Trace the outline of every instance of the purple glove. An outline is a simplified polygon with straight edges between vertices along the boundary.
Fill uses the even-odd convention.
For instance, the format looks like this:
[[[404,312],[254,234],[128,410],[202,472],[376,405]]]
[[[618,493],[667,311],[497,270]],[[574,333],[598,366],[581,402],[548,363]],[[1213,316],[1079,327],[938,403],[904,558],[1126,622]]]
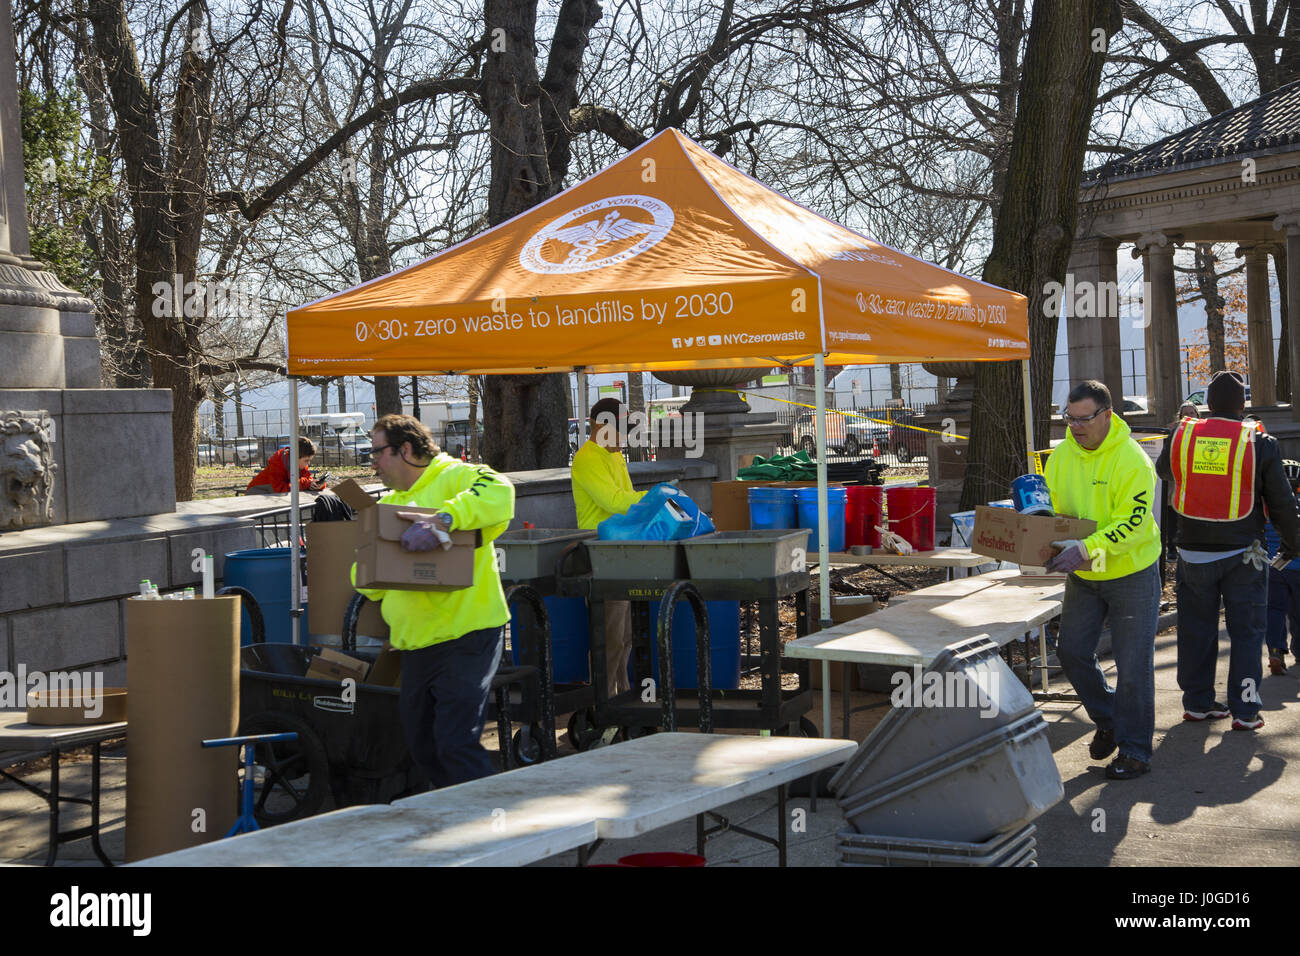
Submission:
[[[450,546],[450,539],[435,519],[431,519],[414,521],[412,526],[403,533],[399,541],[404,551],[420,552],[429,551]]]
[[[1069,573],[1090,565],[1090,559],[1082,541],[1074,539],[1052,542],[1052,546],[1060,548],[1060,552],[1047,563],[1046,568],[1049,572],[1058,573]]]

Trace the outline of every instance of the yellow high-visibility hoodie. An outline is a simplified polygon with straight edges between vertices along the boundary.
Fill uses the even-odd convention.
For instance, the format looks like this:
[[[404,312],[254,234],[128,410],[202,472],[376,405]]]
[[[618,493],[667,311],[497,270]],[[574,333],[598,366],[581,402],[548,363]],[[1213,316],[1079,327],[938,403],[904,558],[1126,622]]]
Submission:
[[[356,589],[370,599],[381,602],[381,614],[390,627],[390,642],[397,650],[413,650],[455,639],[471,631],[503,625],[510,619],[491,542],[505,530],[514,515],[514,488],[509,481],[485,465],[468,464],[440,453],[408,491],[391,491],[380,499],[381,503],[433,508],[453,516],[452,530],[482,530],[482,541],[474,556],[474,583],[470,588],[448,591],[423,591]],[[355,585],[356,565],[350,571]]]
[[[616,514],[623,514],[646,494],[634,490],[626,461],[620,451],[608,451],[589,438],[576,453],[572,462],[571,479],[578,525],[579,529],[595,529],[600,522]]]
[[[1068,430],[1066,440],[1053,450],[1046,467],[1045,477],[1056,513],[1096,521],[1097,530],[1082,541],[1092,558],[1092,570],[1076,572],[1084,580],[1111,580],[1146,569],[1159,557],[1161,548],[1160,533],[1154,516],[1155,470],[1150,458],[1131,436],[1131,428],[1112,411],[1110,430],[1097,450],[1083,449]]]

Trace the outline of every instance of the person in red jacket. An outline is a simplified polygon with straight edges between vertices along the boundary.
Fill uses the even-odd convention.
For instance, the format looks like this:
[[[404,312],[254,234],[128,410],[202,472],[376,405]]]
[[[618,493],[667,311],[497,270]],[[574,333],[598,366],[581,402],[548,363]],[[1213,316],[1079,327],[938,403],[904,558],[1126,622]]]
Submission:
[[[288,493],[291,489],[288,467],[288,447],[283,447],[272,455],[267,464],[250,482],[246,489],[246,494],[259,494]],[[323,480],[317,481],[312,478],[309,469],[310,462],[318,451],[313,441],[307,438],[299,438],[298,447],[299,456],[298,460],[299,490],[304,491],[317,492],[325,489],[326,484]]]

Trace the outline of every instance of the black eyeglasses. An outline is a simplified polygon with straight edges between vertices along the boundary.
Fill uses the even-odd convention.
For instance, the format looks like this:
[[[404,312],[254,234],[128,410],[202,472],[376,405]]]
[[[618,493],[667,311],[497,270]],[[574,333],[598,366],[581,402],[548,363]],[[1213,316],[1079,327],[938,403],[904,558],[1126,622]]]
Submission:
[[[370,460],[372,461],[379,457],[384,450],[396,447],[391,445],[383,445],[384,446],[372,447],[369,453]]]
[[[1098,409],[1091,415],[1084,417],[1074,417],[1062,412],[1062,417],[1067,424],[1071,424],[1084,425],[1096,419],[1102,412],[1110,410],[1109,405]]]

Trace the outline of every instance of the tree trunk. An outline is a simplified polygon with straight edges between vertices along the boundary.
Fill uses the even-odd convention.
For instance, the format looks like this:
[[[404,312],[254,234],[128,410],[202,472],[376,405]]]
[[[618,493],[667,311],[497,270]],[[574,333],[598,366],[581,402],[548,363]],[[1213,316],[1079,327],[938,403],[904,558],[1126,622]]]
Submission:
[[[244,425],[241,381],[237,378],[235,379],[232,395],[235,409],[237,437],[243,438],[245,429]]]
[[[225,394],[222,386],[215,379],[210,385],[213,404],[213,424],[212,437],[217,441],[224,439],[224,416]]]
[[[336,382],[336,386],[338,405],[338,411],[342,413],[347,411],[346,404],[346,385],[344,377],[340,377]]]
[[[1211,373],[1226,368],[1225,333],[1224,321],[1225,301],[1218,289],[1217,260],[1212,243],[1198,243],[1195,247],[1195,272],[1199,291],[1203,299],[1207,318],[1207,333],[1209,369]]]
[[[320,414],[328,414],[328,403],[329,383],[326,381],[320,385]]]
[[[480,460],[480,452],[478,436],[479,398],[481,388],[482,376],[470,376],[468,386],[469,398],[468,421],[468,456],[470,460],[476,462]]]
[[[1024,293],[1028,298],[1035,448],[1047,448],[1057,321],[1044,312],[1047,282],[1063,282],[1076,224],[1078,188],[1105,52],[1093,50],[1093,30],[1100,27],[1108,38],[1123,24],[1114,0],[1083,0],[1068,4],[1034,4],[1023,68],[1006,183],[994,233],[993,249],[982,274],[985,281]],[[964,509],[1006,496],[1011,480],[1026,470],[1020,362],[980,362],[976,372],[969,459],[960,507]]]
[[[568,165],[567,109],[557,113],[548,151],[548,131],[543,122],[541,87],[536,60],[536,0],[484,0],[487,51],[483,71],[483,102],[489,117],[491,136],[491,181],[488,200],[489,223],[496,226],[558,193]],[[511,471],[565,466],[568,461],[567,420],[567,374],[488,376],[481,398],[485,428],[483,459],[495,469]],[[591,26],[599,16],[599,8],[586,0],[564,0],[558,16],[547,79],[547,100],[571,97]]]
[[[627,391],[628,399],[627,404],[630,411],[645,413],[646,407],[645,403],[643,377],[641,372],[635,371],[627,373]],[[627,461],[647,461],[649,449],[644,445],[638,444],[627,448]]]
[[[902,401],[901,367],[897,364],[893,364],[889,365],[891,397],[895,400]]]

